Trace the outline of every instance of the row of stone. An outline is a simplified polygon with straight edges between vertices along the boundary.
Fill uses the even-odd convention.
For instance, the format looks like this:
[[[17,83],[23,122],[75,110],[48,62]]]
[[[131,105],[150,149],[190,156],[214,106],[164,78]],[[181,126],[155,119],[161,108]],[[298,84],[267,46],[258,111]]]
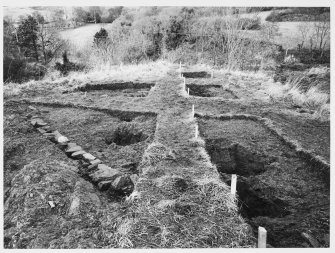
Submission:
[[[110,190],[124,193],[125,194],[130,194],[133,190],[134,185],[139,177],[135,174],[130,176],[123,173],[116,169],[110,167],[102,163],[102,161],[91,154],[84,151],[81,146],[77,145],[76,143],[70,142],[68,138],[60,133],[59,131],[55,130],[51,127],[41,118],[39,110],[34,107],[30,106],[28,107],[35,112],[35,115],[27,115],[30,120],[31,124],[44,136],[50,140],[58,145],[60,149],[64,151],[67,156],[75,160],[79,160],[81,165],[80,168],[81,172],[85,175],[88,176],[93,183],[97,184],[98,188],[103,191]]]

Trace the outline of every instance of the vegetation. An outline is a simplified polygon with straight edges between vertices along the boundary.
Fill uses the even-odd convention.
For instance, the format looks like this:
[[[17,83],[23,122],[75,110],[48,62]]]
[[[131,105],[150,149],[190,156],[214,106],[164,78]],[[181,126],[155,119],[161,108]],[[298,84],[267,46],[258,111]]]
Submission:
[[[232,71],[267,71],[270,77],[275,70],[275,81],[280,81],[284,86],[291,76],[306,71],[315,65],[322,64],[330,65],[330,35],[329,8],[290,8],[254,7],[245,9],[247,16],[240,14],[238,9],[221,7],[217,8],[207,7],[115,7],[111,8],[99,7],[93,7],[87,8],[77,7],[73,9],[72,18],[79,23],[113,22],[111,24],[100,26],[91,36],[87,42],[83,39],[81,48],[66,42],[59,37],[64,21],[64,11],[60,9],[55,9],[52,14],[54,20],[58,20],[60,26],[49,28],[48,18],[36,10],[32,15],[21,19],[17,30],[9,19],[4,21],[4,82],[22,82],[32,79],[39,79],[47,73],[45,80],[58,78],[62,75],[74,76],[81,80],[83,76],[110,76],[103,71],[115,70],[113,66],[125,64],[146,64],[154,61],[175,63],[200,64]],[[278,44],[277,37],[281,36],[279,22],[262,22],[256,13],[273,10],[267,20],[272,20],[273,15],[309,16],[309,20],[320,20],[312,23],[300,22],[296,31],[296,46],[290,48],[284,44]],[[73,36],[68,30],[66,37],[69,41],[73,41]],[[85,68],[85,73],[70,74],[71,72],[84,70]]]
[[[325,20],[330,21],[330,8],[328,7],[297,7],[295,8],[290,8],[282,10],[276,10],[272,11],[270,15],[266,18],[266,21],[274,22],[295,21],[323,21]]]

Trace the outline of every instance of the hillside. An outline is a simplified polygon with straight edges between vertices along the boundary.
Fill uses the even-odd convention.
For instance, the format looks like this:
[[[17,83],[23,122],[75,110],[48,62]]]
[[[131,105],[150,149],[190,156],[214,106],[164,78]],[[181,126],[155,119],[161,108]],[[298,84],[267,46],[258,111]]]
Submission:
[[[314,36],[319,23],[269,22],[265,20],[269,12],[261,12],[259,20],[251,14],[237,14],[236,8],[212,7],[104,7],[113,23],[88,24],[72,29],[45,26],[38,15],[24,19],[15,29],[11,21],[4,21],[4,82],[3,89],[4,167],[4,249],[132,249],[153,248],[157,249],[200,248],[255,248],[261,246],[258,237],[260,226],[267,232],[266,248],[330,248],[330,23],[323,22],[324,37]],[[93,20],[90,11],[97,12],[102,9],[87,8],[88,12],[78,9],[87,20]],[[30,7],[17,10],[13,15],[37,9]],[[303,29],[305,38],[299,34]]]

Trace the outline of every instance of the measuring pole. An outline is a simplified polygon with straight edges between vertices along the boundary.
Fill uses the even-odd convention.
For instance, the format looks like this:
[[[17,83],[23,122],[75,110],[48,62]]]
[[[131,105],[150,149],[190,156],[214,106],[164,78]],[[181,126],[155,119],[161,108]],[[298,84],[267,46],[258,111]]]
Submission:
[[[267,230],[263,227],[259,226],[258,229],[258,248],[266,248]]]
[[[234,195],[236,194],[236,188],[237,180],[237,176],[236,174],[232,174],[231,185],[231,194]]]

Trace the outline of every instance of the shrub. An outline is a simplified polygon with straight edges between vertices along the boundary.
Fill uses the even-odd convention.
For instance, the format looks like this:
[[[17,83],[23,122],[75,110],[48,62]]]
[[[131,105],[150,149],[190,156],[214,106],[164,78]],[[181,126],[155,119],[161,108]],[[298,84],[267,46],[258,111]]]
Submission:
[[[164,38],[164,41],[166,49],[170,50],[174,50],[185,41],[186,35],[184,34],[183,25],[183,21],[182,17],[172,16],[169,20]]]
[[[84,69],[84,67],[85,66],[74,63],[73,63],[69,61],[67,56],[67,52],[65,51],[62,56],[63,60],[63,64],[56,62],[55,67],[55,69],[61,72],[61,74],[66,75],[71,71],[79,71]]]
[[[104,43],[108,42],[107,41],[108,36],[108,32],[103,28],[101,28],[99,32],[97,32],[94,36],[94,43],[97,45]]]
[[[241,25],[241,29],[244,30],[259,30],[261,27],[260,18],[258,17],[256,18],[242,18],[240,19]]]
[[[272,11],[266,18],[265,20],[271,22],[281,22],[282,20],[281,14],[277,11]]]
[[[41,78],[45,75],[46,71],[46,68],[40,64],[33,62],[29,63],[25,58],[13,58],[8,56],[4,56],[3,61],[3,78],[4,82],[17,82],[19,83],[27,81],[32,78],[36,80]]]

